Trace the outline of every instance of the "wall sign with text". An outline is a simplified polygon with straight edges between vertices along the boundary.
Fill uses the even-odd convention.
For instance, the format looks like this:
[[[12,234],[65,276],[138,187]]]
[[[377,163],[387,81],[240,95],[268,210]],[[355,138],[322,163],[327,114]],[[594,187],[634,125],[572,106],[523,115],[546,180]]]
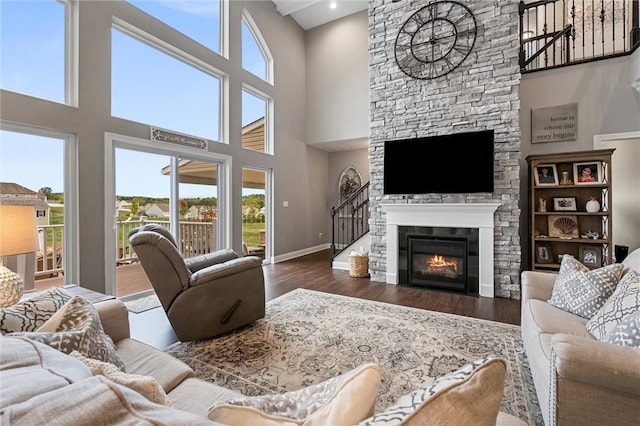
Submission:
[[[578,103],[573,103],[564,105],[534,109],[531,112],[531,143],[577,140],[578,136],[577,120],[578,110]]]

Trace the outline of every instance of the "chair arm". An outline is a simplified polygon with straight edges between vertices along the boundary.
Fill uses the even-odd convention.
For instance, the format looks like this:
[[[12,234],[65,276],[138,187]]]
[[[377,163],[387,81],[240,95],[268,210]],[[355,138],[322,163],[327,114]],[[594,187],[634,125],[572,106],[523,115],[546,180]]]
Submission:
[[[558,274],[551,272],[529,271],[525,271],[521,273],[522,301],[523,305],[529,299],[549,300],[551,298],[554,285]]]
[[[114,343],[126,338],[130,338],[130,326],[128,318],[129,313],[125,304],[121,301],[117,299],[113,299],[95,303],[94,306],[100,317],[100,321],[105,332],[110,336]]]
[[[227,276],[236,274],[248,270],[262,267],[262,258],[255,256],[246,256],[227,261],[223,263],[210,266],[199,270],[192,275],[190,279],[190,285],[191,287],[203,284]]]
[[[640,396],[640,353],[637,349],[603,342],[584,337],[565,334],[557,334],[552,337],[551,344],[554,355],[553,360],[557,378],[583,383],[590,386],[609,389],[615,391]]]
[[[184,259],[186,267],[193,273],[194,273],[202,269],[215,264],[219,264],[239,257],[237,253],[231,249],[223,249],[215,251],[215,252]]]

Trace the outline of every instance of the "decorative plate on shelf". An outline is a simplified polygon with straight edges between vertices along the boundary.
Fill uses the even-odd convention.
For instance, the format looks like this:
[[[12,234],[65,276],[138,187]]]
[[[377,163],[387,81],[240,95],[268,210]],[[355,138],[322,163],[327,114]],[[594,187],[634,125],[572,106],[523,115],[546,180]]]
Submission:
[[[561,238],[568,239],[579,238],[579,232],[577,216],[573,215],[548,215],[548,222],[549,236],[553,238]]]

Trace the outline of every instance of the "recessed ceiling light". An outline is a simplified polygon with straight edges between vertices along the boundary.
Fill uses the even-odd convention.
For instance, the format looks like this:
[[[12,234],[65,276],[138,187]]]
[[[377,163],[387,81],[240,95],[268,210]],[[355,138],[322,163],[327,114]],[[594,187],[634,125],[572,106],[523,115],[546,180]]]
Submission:
[[[332,1],[330,4],[330,8],[332,9],[336,9],[337,5],[335,1]]]

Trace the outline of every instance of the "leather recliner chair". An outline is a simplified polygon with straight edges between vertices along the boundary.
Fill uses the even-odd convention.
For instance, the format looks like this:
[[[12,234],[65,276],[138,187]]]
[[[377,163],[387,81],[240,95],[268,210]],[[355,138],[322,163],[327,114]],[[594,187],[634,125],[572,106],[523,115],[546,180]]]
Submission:
[[[184,259],[179,251],[175,240],[167,228],[157,224],[148,224],[128,232],[129,241],[142,265],[160,301],[176,335],[180,341],[188,341],[210,338],[243,326],[265,316],[265,300],[264,277],[261,258],[256,256],[239,257],[237,253],[230,249],[224,249],[190,258]]]

